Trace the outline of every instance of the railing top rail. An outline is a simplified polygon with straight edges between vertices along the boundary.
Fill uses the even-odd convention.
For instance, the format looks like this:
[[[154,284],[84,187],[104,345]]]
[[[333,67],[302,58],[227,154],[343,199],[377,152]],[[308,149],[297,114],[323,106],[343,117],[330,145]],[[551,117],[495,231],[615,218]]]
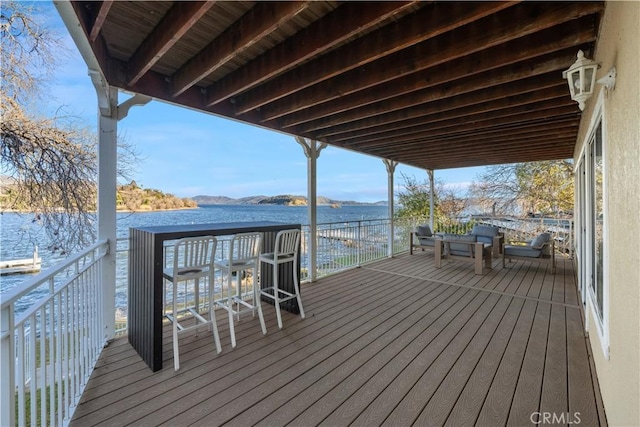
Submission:
[[[339,221],[331,222],[317,223],[317,226],[333,225],[337,225],[353,223],[364,223],[380,221],[389,221],[389,218],[384,217],[386,218],[368,219],[354,219]],[[308,227],[311,225],[309,224],[302,224],[302,227]]]
[[[95,243],[81,251],[69,257],[34,277],[26,281],[21,285],[8,291],[1,296],[1,308],[3,309],[14,303],[18,299],[40,286],[45,282],[59,273],[63,271],[84,257],[91,252],[103,246],[108,246],[108,240],[104,239]]]

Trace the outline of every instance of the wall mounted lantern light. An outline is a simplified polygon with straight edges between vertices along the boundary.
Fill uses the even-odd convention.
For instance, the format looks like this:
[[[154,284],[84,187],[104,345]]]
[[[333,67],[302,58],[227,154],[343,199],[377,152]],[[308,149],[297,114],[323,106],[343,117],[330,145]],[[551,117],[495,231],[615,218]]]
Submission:
[[[578,50],[577,59],[566,71],[563,71],[563,78],[567,79],[570,90],[572,100],[577,101],[579,105],[580,110],[584,110],[585,102],[593,93],[596,81],[596,72],[599,66],[596,62],[585,57],[583,50]],[[596,82],[606,86],[609,90],[613,90],[615,86],[616,71],[614,67],[602,78]]]

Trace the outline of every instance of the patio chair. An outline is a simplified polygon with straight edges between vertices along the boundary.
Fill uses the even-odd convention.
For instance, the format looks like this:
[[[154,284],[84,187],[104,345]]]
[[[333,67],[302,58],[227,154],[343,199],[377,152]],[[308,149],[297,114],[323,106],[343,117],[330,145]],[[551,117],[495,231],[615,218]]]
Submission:
[[[485,268],[492,268],[492,250],[490,244],[477,241],[475,235],[459,235],[446,233],[441,240],[436,240],[435,251],[435,267],[440,269],[443,258],[456,258],[469,261],[474,263],[475,271],[476,274],[483,274],[483,259]]]
[[[278,326],[282,330],[282,321],[280,304],[296,298],[301,318],[305,317],[300,294],[298,272],[298,257],[300,242],[300,229],[292,229],[290,230],[283,230],[278,232],[275,239],[274,252],[260,254],[259,261],[261,262],[272,265],[273,275],[273,279],[272,286],[261,287],[260,292],[261,295],[274,301],[277,316]],[[279,282],[280,266],[291,262],[291,267],[293,274],[293,281],[294,289],[292,293],[284,290],[279,287]],[[265,276],[261,275],[262,280]]]
[[[439,237],[433,234],[429,225],[418,225],[414,231],[410,233],[410,255],[413,255],[414,248],[418,248],[424,251],[425,248],[429,248],[433,249],[435,246],[435,240],[439,238]]]
[[[230,332],[232,347],[236,347],[234,316],[240,318],[242,314],[250,312],[253,316],[257,310],[263,334],[267,333],[259,295],[258,274],[259,264],[258,260],[261,249],[262,233],[257,232],[235,234],[230,242],[228,258],[214,261],[215,269],[220,269],[222,274],[226,277],[227,295],[225,296],[224,283],[222,287],[222,297],[215,302],[228,312]],[[247,298],[248,292],[243,294],[242,289],[243,275],[248,288],[248,275],[243,274],[253,269],[251,299],[251,303]],[[232,290],[234,272],[236,277],[236,290],[234,295]]]
[[[500,232],[498,227],[491,225],[485,225],[475,224],[469,234],[476,236],[476,240],[485,244],[488,244],[492,246],[493,256],[499,257],[504,241],[504,235]]]
[[[530,241],[516,242],[511,242],[503,245],[503,267],[506,267],[506,259],[510,261],[514,259],[519,260],[547,263],[551,265],[552,273],[554,275],[556,270],[555,247],[555,243],[550,233],[545,232],[540,234]]]
[[[174,370],[178,370],[180,366],[179,359],[179,335],[190,330],[196,329],[208,324],[212,329],[217,353],[221,353],[221,348],[214,307],[211,301],[212,294],[211,289],[213,285],[213,264],[217,241],[212,235],[202,237],[184,238],[177,241],[174,246],[172,267],[163,268],[163,277],[172,283],[171,312],[165,315],[172,324],[173,349],[174,353]],[[179,294],[178,286],[179,282],[185,282],[184,297],[184,302],[180,305],[178,300]],[[193,305],[189,299],[188,285],[190,281],[194,281],[193,296]],[[206,300],[201,306],[200,297],[201,278]],[[200,313],[202,307],[208,307],[209,320],[205,319]],[[193,317],[193,322],[187,321]]]

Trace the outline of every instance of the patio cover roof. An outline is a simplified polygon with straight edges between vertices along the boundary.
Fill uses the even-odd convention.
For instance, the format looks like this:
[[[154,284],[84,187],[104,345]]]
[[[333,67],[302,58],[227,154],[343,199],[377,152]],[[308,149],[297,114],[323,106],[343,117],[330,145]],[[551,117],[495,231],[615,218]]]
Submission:
[[[579,48],[592,58],[604,2],[273,2],[74,1],[56,4],[90,68],[95,65],[109,85],[156,99],[423,168],[434,169],[568,158],[573,156],[581,112],[570,96],[561,72],[574,63]]]

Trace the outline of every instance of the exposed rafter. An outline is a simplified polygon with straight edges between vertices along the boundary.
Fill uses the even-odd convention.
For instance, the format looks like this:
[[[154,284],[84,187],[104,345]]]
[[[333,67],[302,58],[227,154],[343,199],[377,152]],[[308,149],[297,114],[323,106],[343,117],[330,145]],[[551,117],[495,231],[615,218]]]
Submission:
[[[173,45],[216,3],[213,1],[177,1],[160,22],[146,38],[129,60],[129,72],[128,85],[134,85]]]
[[[243,16],[186,63],[181,69],[172,76],[172,95],[176,97],[249,47],[258,42],[265,36],[274,31],[281,25],[303,10],[307,3],[303,1],[290,1],[286,2],[259,2]]]
[[[90,32],[89,39],[92,43],[96,40],[107,17],[108,12],[113,4],[113,0],[106,0],[101,2],[96,16]]]
[[[68,24],[87,36],[83,48],[91,50],[92,65],[109,86],[213,114],[422,168],[435,169],[572,157],[581,112],[570,98],[562,72],[574,61],[578,48],[592,55],[604,2],[421,2],[413,0],[401,2],[244,2],[70,2],[78,20]]]

